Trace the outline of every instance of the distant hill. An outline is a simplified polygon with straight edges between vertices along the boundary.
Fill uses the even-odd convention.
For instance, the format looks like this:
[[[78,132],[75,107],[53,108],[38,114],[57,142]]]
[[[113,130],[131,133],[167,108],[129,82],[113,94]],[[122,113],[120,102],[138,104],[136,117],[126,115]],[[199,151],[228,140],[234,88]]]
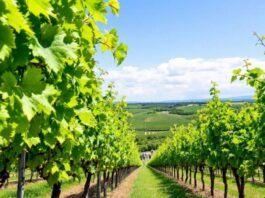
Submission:
[[[247,101],[251,102],[254,101],[253,96],[235,96],[237,97],[221,98],[222,101],[229,101],[238,102]],[[196,99],[184,100],[180,100],[170,101],[173,102],[206,102],[210,100],[211,99],[207,98],[205,99]]]
[[[252,101],[250,102],[254,101],[253,96],[239,96],[235,97],[227,98],[222,98],[222,100],[226,100],[225,101],[227,100],[236,101]]]
[[[210,100],[209,98],[204,98],[206,99],[194,99],[178,100],[169,100],[153,102],[146,102],[132,101],[128,101],[129,104],[133,104],[148,103],[194,103],[198,102],[200,103],[204,103]],[[224,101],[243,102],[245,101],[248,102],[252,102],[254,101],[253,96],[249,95],[247,96],[240,96],[225,98],[220,98]]]

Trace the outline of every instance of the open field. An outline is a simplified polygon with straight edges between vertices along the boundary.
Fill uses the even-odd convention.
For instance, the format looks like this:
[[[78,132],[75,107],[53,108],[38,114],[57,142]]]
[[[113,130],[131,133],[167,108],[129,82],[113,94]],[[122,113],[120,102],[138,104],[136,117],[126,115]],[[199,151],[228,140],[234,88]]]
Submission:
[[[140,172],[132,188],[131,194],[130,198],[175,198],[179,197],[183,198],[190,197],[196,197],[184,188],[178,185],[177,183],[154,171],[145,166],[141,167]]]
[[[133,116],[129,120],[132,125],[135,129],[137,134],[136,140],[138,144],[140,151],[155,150],[164,140],[169,134],[169,129],[175,124],[179,125],[182,124],[188,124],[191,120],[196,118],[195,112],[201,107],[197,105],[184,104],[184,106],[177,104],[162,104],[164,103],[158,104],[149,103],[147,104],[129,104],[127,109]],[[178,114],[173,111],[180,108],[181,114]],[[185,113],[188,115],[183,115],[183,112]]]
[[[126,109],[133,115],[129,120],[135,130],[136,130],[137,136],[136,140],[141,151],[154,150],[159,146],[168,135],[170,135],[169,130],[174,124],[179,125],[185,125],[191,122],[191,120],[196,119],[196,115],[197,111],[203,108],[205,104],[200,102],[198,103],[183,103],[151,103],[129,104]],[[238,109],[245,103],[241,102],[232,102],[232,107]]]
[[[172,104],[155,104],[152,103],[148,104],[129,104],[127,110],[133,114],[133,116],[130,120],[130,121],[134,128],[138,131],[167,131],[175,124],[186,124],[190,122],[191,120],[195,118],[195,116],[196,110],[200,108],[201,107],[196,105],[183,106],[179,106]],[[188,115],[181,115],[173,112],[174,109],[180,109],[184,112],[188,112],[190,114]]]
[[[196,112],[202,108],[206,103],[143,103],[141,104],[129,104],[127,109],[132,115],[129,121],[132,125],[136,131],[137,135],[136,140],[139,147],[140,151],[155,150],[164,140],[169,134],[170,136],[169,130],[174,124],[178,125],[187,124],[191,122],[191,120],[196,119]],[[232,104],[234,108],[239,108],[244,103],[240,102],[236,102]]]
[[[168,131],[172,125],[176,124],[186,124],[190,122],[194,117],[195,116],[187,115],[183,115],[171,114],[166,111],[161,112],[157,112],[147,111],[149,112],[145,112],[137,113],[131,120],[131,122],[137,131]]]

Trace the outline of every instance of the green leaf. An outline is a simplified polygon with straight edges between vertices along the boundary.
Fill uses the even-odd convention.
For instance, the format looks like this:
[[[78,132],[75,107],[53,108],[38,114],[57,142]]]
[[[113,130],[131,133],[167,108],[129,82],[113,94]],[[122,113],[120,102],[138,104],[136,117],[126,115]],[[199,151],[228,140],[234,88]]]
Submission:
[[[255,68],[250,70],[249,71],[249,75],[254,78],[258,78],[265,73],[264,72],[261,68]]]
[[[70,164],[67,162],[63,163],[63,164],[66,171],[70,171],[71,169]]]
[[[39,17],[41,13],[42,14],[48,18],[50,17],[48,16],[56,17],[56,16],[52,11],[52,7],[50,3],[50,0],[26,0],[26,2],[28,6],[30,12],[34,14],[34,15],[38,17]]]
[[[1,77],[1,78],[3,82],[1,88],[1,90],[7,92],[11,94],[12,93],[12,89],[16,86],[17,82],[16,77],[10,72],[5,72]]]
[[[118,35],[116,29],[113,29],[109,32],[108,32],[102,37],[101,42],[101,50],[104,52],[110,50],[114,50],[116,47],[118,40]]]
[[[7,126],[9,127],[5,127],[2,131],[0,129],[0,136],[7,140],[8,140],[14,136],[15,132],[12,128],[11,126]]]
[[[32,97],[32,99],[37,108],[39,112],[43,112],[47,115],[50,115],[54,110],[53,106],[52,105],[48,100],[46,96],[42,94],[43,95],[37,95],[33,94]]]
[[[233,82],[237,80],[237,76],[233,75],[231,78],[231,82]]]
[[[45,145],[49,146],[52,150],[56,145],[57,141],[57,140],[55,135],[51,133],[47,133],[44,137],[44,141]]]
[[[36,41],[36,45],[31,45],[30,47],[33,51],[34,56],[43,58],[50,70],[51,70],[57,73],[57,72],[62,70],[65,66],[65,61],[68,59],[75,59],[77,58],[75,53],[76,47],[77,47],[75,43],[68,44],[64,43],[64,39],[66,34],[64,32],[60,32],[54,36],[54,40],[52,41],[51,45],[47,47],[43,47],[38,41]]]
[[[119,65],[123,62],[127,55],[128,47],[126,44],[122,43],[121,42],[117,48],[114,53],[114,57],[118,64]]]
[[[29,49],[29,45],[27,35],[25,34],[17,34],[16,37],[16,48],[12,50],[12,59],[13,57],[12,66],[12,70],[14,67],[14,70],[18,66],[28,65],[29,59],[29,58],[31,55],[31,50]]]
[[[56,135],[58,136],[56,137],[58,141],[62,144],[65,140],[65,136],[66,138],[67,134],[70,134],[70,132],[68,128],[68,124],[64,118],[60,123],[59,126],[60,124],[59,129],[60,135]]]
[[[24,136],[27,135],[29,128],[29,122],[27,118],[23,115],[20,115],[20,116],[16,118],[15,123],[16,121],[16,131],[17,133],[21,133],[23,137]]]
[[[10,117],[8,112],[5,106],[3,105],[1,105],[0,108],[0,120],[5,120]]]
[[[67,104],[67,106],[70,108],[72,108],[78,105],[78,100],[77,96],[73,96],[73,98],[72,96],[70,100]]]
[[[85,108],[81,108],[83,109],[75,110],[75,111],[78,116],[83,124],[84,124],[91,127],[95,127],[96,123],[96,120],[91,111]]]
[[[59,172],[55,172],[57,173],[50,175],[52,176],[49,176],[48,180],[47,180],[49,185],[51,186],[58,181],[59,181]]]
[[[5,58],[9,56],[9,55],[12,50],[12,48],[15,48],[15,37],[11,28],[7,26],[0,25],[0,60],[4,60]]]
[[[69,177],[66,171],[63,171],[59,172],[59,180],[61,181],[70,179],[69,178]]]
[[[29,121],[34,117],[36,113],[36,109],[37,109],[32,100],[32,99],[25,95],[24,94],[21,100],[22,108],[23,112],[26,116]]]
[[[5,0],[6,8],[8,11],[6,15],[7,16],[7,20],[10,26],[11,25],[19,34],[21,30],[25,30],[26,33],[30,36],[34,36],[34,33],[29,26],[28,23],[21,12],[20,12],[16,3],[16,1],[12,0]]]
[[[2,16],[3,16],[6,11],[5,9],[5,5],[4,1],[0,1],[0,16]],[[1,18],[2,17],[0,17],[0,18]]]
[[[44,89],[45,88],[45,84],[42,81],[43,77],[41,69],[35,68],[28,68],[24,74],[21,85],[22,89],[27,92],[30,93],[40,94]]]
[[[239,75],[241,72],[242,71],[240,67],[239,69],[234,69],[233,71],[233,75]]]
[[[43,156],[35,155],[37,156],[33,156],[35,157],[28,162],[29,167],[33,169],[37,167],[39,165],[44,161],[44,157]]]
[[[25,138],[24,140],[25,142],[28,146],[30,148],[35,145],[39,144],[40,142],[40,138],[38,137],[31,137],[29,138]]]
[[[42,95],[48,98],[48,97],[55,96],[59,95],[59,94],[58,90],[55,89],[53,85],[51,85],[47,84],[45,89],[43,90]]]
[[[232,143],[237,145],[238,144],[241,142],[236,136],[234,138],[233,136]]]
[[[28,133],[28,137],[38,137],[40,132],[41,132],[42,128],[42,125],[44,121],[44,117],[41,115],[37,115],[31,120],[30,127]]]
[[[53,164],[50,170],[51,174],[56,174],[54,173],[59,172],[59,169],[56,163],[53,163]]]
[[[51,46],[51,45],[54,40],[56,35],[61,31],[59,27],[55,25],[47,24],[49,23],[45,23],[41,25],[41,34],[39,39],[38,40],[43,47],[47,47]]]
[[[113,14],[118,15],[119,14],[120,6],[119,1],[117,0],[109,0],[108,4],[110,7]]]
[[[106,16],[107,12],[106,8],[106,4],[104,0],[88,0],[90,1],[85,1],[85,3],[88,9],[89,15],[90,13],[93,17],[95,21],[99,21],[105,24],[107,23],[107,20],[105,16]]]

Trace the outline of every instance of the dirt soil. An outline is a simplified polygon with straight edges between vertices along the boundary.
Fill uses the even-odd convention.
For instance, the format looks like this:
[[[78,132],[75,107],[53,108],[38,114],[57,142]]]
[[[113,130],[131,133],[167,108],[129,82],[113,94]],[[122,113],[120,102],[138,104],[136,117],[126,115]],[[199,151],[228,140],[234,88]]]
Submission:
[[[138,175],[139,169],[133,171],[130,175],[126,177],[118,187],[111,192],[108,193],[108,197],[111,198],[129,198],[131,188],[133,183]],[[84,184],[82,183],[83,184],[78,184],[66,190],[62,191],[61,195],[59,196],[62,198],[81,198],[82,196]],[[94,198],[96,193],[96,184],[95,182],[91,184],[90,191],[90,197]]]
[[[84,185],[82,182],[81,184],[79,184],[66,190],[62,191],[61,195],[60,196],[60,197],[65,198],[74,198],[81,197],[83,191]]]
[[[138,175],[139,171],[139,168],[134,171],[128,176],[122,182],[118,187],[108,194],[108,197],[111,198],[129,198],[130,196],[130,192],[133,184]]]

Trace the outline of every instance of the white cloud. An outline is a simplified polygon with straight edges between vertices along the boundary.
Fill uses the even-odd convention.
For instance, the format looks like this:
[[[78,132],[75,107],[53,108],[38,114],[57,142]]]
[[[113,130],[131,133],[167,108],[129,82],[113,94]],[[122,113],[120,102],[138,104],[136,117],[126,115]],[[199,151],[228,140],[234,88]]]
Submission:
[[[250,87],[246,86],[244,82],[236,82],[231,84],[230,82],[232,70],[243,65],[244,58],[234,57],[229,58],[209,59],[195,58],[197,59],[175,58],[170,60],[155,67],[149,68],[139,68],[135,66],[127,66],[108,71],[108,74],[104,76],[107,83],[114,82],[116,89],[121,97],[126,95],[128,101],[156,101],[175,100],[188,99],[209,98],[209,90],[211,81],[217,82],[221,91],[221,97],[229,97],[247,95],[253,94],[253,91]],[[254,59],[250,59],[254,65],[263,66],[265,65],[265,61]]]

